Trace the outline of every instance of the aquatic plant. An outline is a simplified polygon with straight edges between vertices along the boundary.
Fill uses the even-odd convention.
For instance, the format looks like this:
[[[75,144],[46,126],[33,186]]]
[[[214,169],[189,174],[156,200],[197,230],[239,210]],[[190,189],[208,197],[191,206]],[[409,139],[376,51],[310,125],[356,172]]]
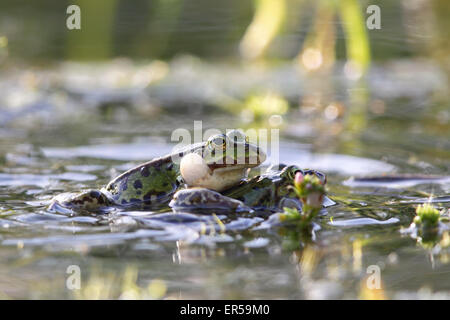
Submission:
[[[442,235],[442,229],[439,225],[441,220],[445,220],[445,216],[441,215],[441,212],[430,203],[425,203],[416,207],[416,215],[413,220],[413,222],[407,230],[406,232],[411,233],[412,237],[417,239],[418,243],[423,247],[427,249],[433,249],[439,242]]]
[[[284,211],[280,216],[280,221],[285,222],[295,222],[301,229],[310,229],[312,220],[319,212],[322,207],[322,203],[325,192],[325,187],[321,180],[316,175],[304,175],[298,171],[295,177],[293,189],[297,196],[302,201],[302,211],[300,212],[295,208],[284,207]]]
[[[302,45],[302,49],[296,58],[307,70],[311,71],[329,67],[334,64],[337,51],[336,47],[337,31],[335,25],[335,20],[340,19],[345,37],[346,55],[351,67],[360,75],[366,73],[371,61],[371,54],[369,37],[367,32],[363,13],[363,9],[357,0],[342,0],[337,2],[324,0],[314,3],[315,14]],[[243,58],[254,60],[262,58],[277,36],[286,31],[289,26],[284,27],[287,23],[289,11],[285,0],[255,0],[255,11],[253,19],[246,31],[240,43],[240,52]],[[310,4],[299,3],[298,10],[306,9]]]
[[[261,57],[275,37],[281,30],[286,17],[286,5],[285,0],[255,0],[255,14],[251,23],[248,27],[240,43],[240,52],[243,57],[247,59],[255,59]]]
[[[370,45],[364,20],[359,2],[355,0],[341,0],[339,3],[339,8],[342,21],[342,24],[346,37],[347,59],[361,72],[365,72],[371,62]]]
[[[416,215],[413,221],[416,226],[432,227],[436,227],[438,225],[440,217],[440,212],[432,205],[428,203],[423,203],[425,204],[419,205],[416,209]]]

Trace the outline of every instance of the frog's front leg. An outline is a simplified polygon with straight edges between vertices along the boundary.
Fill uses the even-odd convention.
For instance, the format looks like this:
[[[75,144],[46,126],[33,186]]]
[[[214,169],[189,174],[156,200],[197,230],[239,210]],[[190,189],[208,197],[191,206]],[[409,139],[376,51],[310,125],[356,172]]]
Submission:
[[[109,199],[105,194],[98,190],[91,189],[78,193],[66,193],[60,194],[53,198],[51,203],[48,210],[64,213],[69,213],[73,211],[81,211],[98,212],[114,204]]]
[[[218,192],[204,188],[190,188],[188,189],[183,189],[176,192],[169,204],[173,211],[178,212],[182,211],[186,212],[205,213],[219,213],[236,212],[250,212],[253,210],[240,201],[223,195]]]

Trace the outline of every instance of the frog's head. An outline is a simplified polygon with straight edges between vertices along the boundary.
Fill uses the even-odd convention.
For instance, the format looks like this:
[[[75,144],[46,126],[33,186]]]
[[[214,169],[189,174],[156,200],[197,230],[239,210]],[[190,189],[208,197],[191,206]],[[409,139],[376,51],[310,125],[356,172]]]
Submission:
[[[215,135],[209,138],[203,145],[204,146],[186,155],[181,159],[180,166],[180,171],[183,178],[187,185],[195,187],[202,187],[218,191],[224,190],[238,183],[247,174],[247,169],[255,167],[265,161],[266,157],[265,153],[257,146],[248,142],[248,138],[241,132],[237,130],[233,130],[226,135],[222,134]]]

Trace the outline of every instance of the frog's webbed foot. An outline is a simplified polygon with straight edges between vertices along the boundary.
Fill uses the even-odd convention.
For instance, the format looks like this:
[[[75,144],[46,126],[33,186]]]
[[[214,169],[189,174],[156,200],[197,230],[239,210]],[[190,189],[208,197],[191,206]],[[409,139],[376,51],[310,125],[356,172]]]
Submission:
[[[215,191],[204,188],[191,188],[189,189],[182,189],[175,193],[169,205],[175,212],[184,211],[182,212],[203,213],[220,213],[243,212],[250,212],[253,210],[238,200],[225,196]]]
[[[98,190],[93,189],[87,190],[80,193],[65,193],[58,195],[52,199],[52,201],[49,207],[49,210],[61,213],[67,214],[75,212],[83,211],[94,212],[105,212],[108,207],[112,205],[111,201],[105,194]]]

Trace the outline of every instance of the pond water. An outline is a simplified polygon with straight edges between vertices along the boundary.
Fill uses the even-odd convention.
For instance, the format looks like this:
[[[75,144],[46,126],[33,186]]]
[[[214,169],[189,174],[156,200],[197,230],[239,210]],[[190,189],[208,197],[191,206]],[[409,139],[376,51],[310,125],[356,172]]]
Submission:
[[[104,65],[63,64],[52,69],[3,73],[0,88],[4,108],[0,113],[0,298],[166,298],[202,299],[407,298],[450,297],[450,244],[448,230],[431,242],[421,242],[403,231],[411,224],[417,204],[432,200],[435,206],[447,213],[450,206],[450,107],[446,79],[435,66],[423,61],[402,61],[373,67],[366,80],[349,80],[340,76],[342,72],[308,80],[290,64],[273,67],[249,67],[221,64],[211,65],[183,57],[168,64],[158,62],[142,66],[118,59]],[[176,215],[170,212],[119,211],[104,215],[63,215],[47,211],[48,200],[59,193],[99,187],[132,166],[170,152],[175,144],[170,138],[174,129],[183,128],[193,131],[194,121],[202,120],[203,129],[270,128],[280,129],[279,162],[324,171],[328,177],[328,195],[338,203],[316,219],[315,237],[311,238],[295,228],[269,226],[264,218],[247,215]],[[292,106],[287,113],[274,117],[263,114],[249,122],[247,112],[230,113],[224,106],[253,92],[256,87],[261,92],[275,92]],[[386,174],[426,174],[431,178],[369,183],[353,178]],[[68,267],[75,265],[81,269],[81,290],[67,290]],[[381,276],[380,290],[366,289],[375,265]],[[152,71],[150,79],[139,73],[142,68]],[[272,155],[264,165],[277,160]]]

